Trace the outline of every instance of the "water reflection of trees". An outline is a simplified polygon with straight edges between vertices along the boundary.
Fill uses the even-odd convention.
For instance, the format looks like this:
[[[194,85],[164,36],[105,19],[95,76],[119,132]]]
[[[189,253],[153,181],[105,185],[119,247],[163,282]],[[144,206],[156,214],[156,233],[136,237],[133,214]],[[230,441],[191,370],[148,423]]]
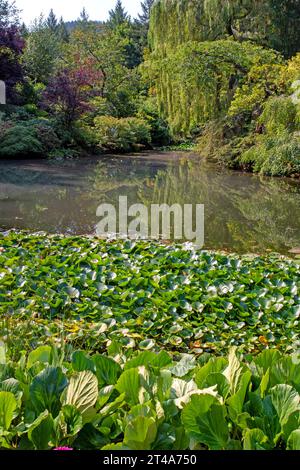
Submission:
[[[298,216],[300,208],[300,185],[286,180],[262,178],[252,175],[225,171],[197,162],[182,161],[178,166],[172,166],[166,171],[158,172],[152,190],[144,189],[139,193],[141,201],[147,204],[164,202],[169,204],[205,203],[205,235],[207,247],[222,248],[229,248],[241,251],[260,251],[268,249],[283,251],[287,248],[299,245],[300,241],[300,220]]]
[[[92,232],[97,222],[96,209],[99,204],[107,201],[117,206],[119,195],[127,195],[129,204],[141,202],[149,206],[153,203],[205,204],[205,239],[207,248],[226,248],[242,252],[272,250],[281,251],[300,245],[300,220],[298,216],[300,208],[300,187],[299,183],[286,180],[265,178],[228,171],[196,161],[188,159],[174,161],[167,166],[162,163],[152,162],[150,155],[148,159],[104,159],[97,163],[91,162],[87,165],[82,161],[62,167],[37,165],[35,169],[25,165],[24,169],[12,167],[2,167],[0,177],[0,222],[2,227],[9,228],[14,225],[19,228],[79,233]]]

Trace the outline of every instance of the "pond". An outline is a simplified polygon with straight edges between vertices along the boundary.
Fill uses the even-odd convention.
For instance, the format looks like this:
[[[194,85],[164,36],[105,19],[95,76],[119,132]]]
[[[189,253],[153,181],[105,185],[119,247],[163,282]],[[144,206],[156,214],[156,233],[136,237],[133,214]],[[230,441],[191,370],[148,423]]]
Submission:
[[[146,152],[132,156],[110,156],[60,161],[38,160],[0,161],[0,230],[7,230],[12,228],[70,234],[93,234],[99,219],[96,215],[97,206],[104,202],[117,205],[120,194],[128,197],[128,204],[143,203],[147,205],[154,203],[205,204],[205,249],[222,249],[230,251],[262,253],[268,251],[287,253],[289,249],[300,246],[300,183],[295,180],[262,177],[224,169],[204,162],[192,153],[176,152],[152,153]]]

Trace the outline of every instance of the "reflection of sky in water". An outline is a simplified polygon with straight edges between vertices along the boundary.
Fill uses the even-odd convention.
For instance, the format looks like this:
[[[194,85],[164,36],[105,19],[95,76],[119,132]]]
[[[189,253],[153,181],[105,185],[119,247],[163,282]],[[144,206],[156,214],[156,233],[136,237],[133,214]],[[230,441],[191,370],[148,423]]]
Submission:
[[[261,177],[229,171],[205,164],[191,157],[188,162],[185,154],[149,154],[145,156],[125,157],[126,156],[96,158],[63,162],[37,161],[16,161],[0,163],[0,229],[14,228],[66,233],[93,233],[97,221],[96,210],[100,203],[109,202],[117,205],[119,195],[127,196],[129,204],[140,202],[145,204],[156,203],[205,204],[205,248],[222,248],[237,251],[257,251],[274,250],[284,252],[293,247],[300,245],[300,185],[297,181]]]

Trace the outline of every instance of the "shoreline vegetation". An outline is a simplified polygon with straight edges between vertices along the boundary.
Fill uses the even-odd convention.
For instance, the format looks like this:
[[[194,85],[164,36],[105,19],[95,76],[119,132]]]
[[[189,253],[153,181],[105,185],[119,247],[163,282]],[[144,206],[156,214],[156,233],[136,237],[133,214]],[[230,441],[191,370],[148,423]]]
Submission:
[[[12,1],[0,0],[0,79],[6,81],[7,105],[0,105],[0,158],[28,157],[71,158],[75,156],[109,153],[125,153],[153,148],[189,149],[187,142],[192,142],[201,157],[231,168],[273,176],[291,176],[298,179],[300,174],[300,45],[299,10],[293,1],[265,0],[261,2],[232,0],[225,3],[214,0],[194,2],[190,0],[146,0],[142,4],[142,14],[136,19],[129,18],[120,0],[111,11],[107,22],[91,22],[85,9],[77,21],[67,24],[57,18],[52,9],[47,17],[39,17],[30,26],[20,25],[18,12]]]

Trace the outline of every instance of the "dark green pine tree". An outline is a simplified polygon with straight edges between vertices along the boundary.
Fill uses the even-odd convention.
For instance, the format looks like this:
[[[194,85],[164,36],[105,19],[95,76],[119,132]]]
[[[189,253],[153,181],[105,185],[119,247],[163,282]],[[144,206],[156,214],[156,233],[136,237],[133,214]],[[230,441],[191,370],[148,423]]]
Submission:
[[[69,32],[63,19],[63,17],[61,17],[57,28],[57,32],[59,36],[63,42],[69,42],[70,36]]]
[[[109,18],[107,23],[110,28],[114,29],[121,25],[122,24],[130,20],[130,18],[124,8],[121,0],[117,0],[116,4],[114,9],[109,11]]]
[[[85,7],[83,7],[82,12],[81,10],[80,16],[78,21],[82,23],[86,23],[85,24],[89,22],[89,16],[87,12]]]
[[[20,32],[22,37],[24,38],[28,37],[29,33],[28,29],[25,23],[23,22],[20,27]]]
[[[141,2],[141,5],[142,13],[138,15],[138,22],[143,25],[149,25],[150,18],[150,14],[152,6],[154,2],[154,0],[146,0],[143,2]]]
[[[56,32],[58,27],[58,21],[54,12],[53,9],[51,9],[45,23],[46,23],[46,25],[52,32]]]

